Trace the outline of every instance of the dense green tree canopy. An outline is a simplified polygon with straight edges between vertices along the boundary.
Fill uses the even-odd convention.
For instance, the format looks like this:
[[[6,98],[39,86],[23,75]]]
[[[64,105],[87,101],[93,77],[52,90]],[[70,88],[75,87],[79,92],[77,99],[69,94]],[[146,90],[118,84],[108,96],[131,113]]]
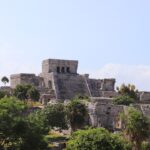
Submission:
[[[58,103],[56,104],[52,104],[47,106],[43,111],[43,113],[45,116],[49,126],[53,128],[54,127],[58,127],[62,129],[66,129],[67,127],[67,123],[66,110],[64,104]]]
[[[40,97],[40,93],[39,92],[35,87],[32,87],[28,89],[27,92],[27,97],[32,100],[34,101],[38,101]]]
[[[137,91],[138,91],[135,86],[136,85],[129,84],[127,85],[123,84],[119,87],[117,87],[117,90],[119,94],[125,96],[126,95],[134,99],[135,100],[137,100]]]
[[[68,141],[67,146],[67,150],[131,150],[131,148],[130,144],[126,141],[120,136],[116,134],[109,133],[106,129],[102,128],[98,128],[96,129],[80,130],[74,133],[73,134],[70,140]]]
[[[0,149],[5,150],[3,149],[20,150],[41,150],[46,149],[47,145],[47,144],[44,140],[43,136],[46,132],[38,123],[33,120],[30,120],[26,115],[27,110],[28,108],[24,103],[20,101],[15,98],[4,98],[0,100]]]
[[[87,116],[87,110],[85,104],[78,100],[72,100],[67,106],[67,110],[68,118],[70,125],[72,129],[72,131],[76,131],[74,130],[78,129],[82,128],[85,122],[85,120]]]
[[[21,100],[25,100],[30,99],[36,101],[38,101],[40,96],[39,92],[36,88],[31,85],[17,85],[17,86],[14,91],[14,96]]]
[[[4,98],[5,96],[9,97],[10,95],[10,93],[6,91],[0,91],[0,99]]]

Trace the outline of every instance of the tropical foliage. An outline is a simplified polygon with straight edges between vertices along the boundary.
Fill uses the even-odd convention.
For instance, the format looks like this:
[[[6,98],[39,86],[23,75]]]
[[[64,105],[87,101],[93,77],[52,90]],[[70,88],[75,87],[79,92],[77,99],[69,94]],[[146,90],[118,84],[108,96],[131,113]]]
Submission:
[[[135,101],[137,98],[137,94],[138,90],[136,89],[135,85],[129,84],[127,85],[123,84],[119,87],[117,87],[117,90],[119,94],[125,96],[126,95],[134,99]]]
[[[26,116],[26,112],[28,108],[24,103],[20,101],[15,98],[4,98],[0,100],[0,149],[5,150],[3,149],[26,150],[33,150],[31,149],[38,150],[42,150],[46,148],[47,147],[47,143],[44,140],[43,136],[46,132],[45,133],[45,129],[41,128],[38,123],[30,120]]]
[[[120,96],[119,96],[113,99],[113,103],[117,105],[125,105],[129,106],[130,104],[134,103],[134,99],[127,95],[122,95]]]
[[[70,140],[68,141],[67,146],[67,150],[131,150],[131,145],[125,140],[120,136],[117,134],[113,134],[107,131],[106,129],[102,128],[98,128],[96,129],[80,130],[74,133],[73,134]]]
[[[74,100],[70,102],[67,106],[67,110],[68,118],[72,131],[76,131],[78,129],[82,128],[84,125],[86,118],[87,114],[87,110],[85,104],[83,103],[78,100]]]
[[[149,135],[150,131],[149,133],[150,125],[150,120],[139,111],[134,108],[133,109],[132,107],[128,109],[128,113],[123,115],[122,114],[122,118],[125,124],[125,133],[130,140],[134,145],[136,149],[137,150],[141,150],[141,146],[143,141],[148,140]]]
[[[17,85],[15,89],[14,90],[14,96],[21,100],[25,100],[30,99],[34,101],[38,101],[40,96],[39,92],[36,88],[31,85],[27,85],[29,84],[25,85]]]

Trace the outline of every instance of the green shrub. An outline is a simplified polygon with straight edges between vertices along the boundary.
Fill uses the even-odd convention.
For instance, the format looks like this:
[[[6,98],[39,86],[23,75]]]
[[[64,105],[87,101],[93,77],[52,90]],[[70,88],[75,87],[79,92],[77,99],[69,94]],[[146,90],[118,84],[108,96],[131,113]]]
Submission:
[[[113,99],[113,103],[117,105],[125,105],[129,106],[130,104],[134,103],[134,99],[127,95],[121,95],[123,96],[119,96]]]
[[[67,143],[67,150],[131,150],[131,145],[120,136],[121,135],[109,133],[106,129],[102,128],[95,128],[97,129],[80,130],[74,133],[71,138]]]

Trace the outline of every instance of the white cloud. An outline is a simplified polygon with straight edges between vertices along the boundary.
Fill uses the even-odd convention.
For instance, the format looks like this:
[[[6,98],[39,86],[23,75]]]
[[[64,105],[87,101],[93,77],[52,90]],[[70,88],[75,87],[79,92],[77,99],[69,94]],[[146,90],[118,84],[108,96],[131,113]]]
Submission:
[[[107,64],[97,71],[93,72],[91,72],[91,77],[100,78],[116,78],[116,82],[117,81],[116,85],[120,85],[120,84],[124,83],[128,84],[129,83],[135,84],[136,86],[139,90],[143,90],[150,91],[150,66],[142,65],[133,65],[115,64]]]

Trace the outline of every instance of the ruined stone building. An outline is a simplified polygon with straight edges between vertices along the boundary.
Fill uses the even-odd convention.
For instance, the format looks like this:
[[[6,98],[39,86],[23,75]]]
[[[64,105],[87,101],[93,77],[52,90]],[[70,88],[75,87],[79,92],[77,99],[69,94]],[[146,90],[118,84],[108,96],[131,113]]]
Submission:
[[[38,77],[34,74],[26,74],[22,73],[13,75],[11,75],[11,88],[15,88],[18,84],[31,84],[37,88],[40,92],[42,96],[49,99],[55,99],[59,100],[72,99],[76,96],[80,95],[82,96],[95,97],[99,97],[107,95],[109,95],[109,97],[113,96],[115,93],[114,91],[115,79],[90,79],[88,74],[82,75],[81,75],[77,73],[78,67],[78,61],[74,60],[67,60],[51,59],[47,59],[49,60],[44,60],[42,63],[42,72]]]
[[[115,79],[91,79],[88,74],[83,74],[85,75],[78,74],[78,61],[74,60],[65,60],[53,59],[49,59],[42,62],[42,72],[40,75],[20,73],[20,74],[11,75],[11,89],[13,89],[19,84],[31,84],[37,88],[40,92],[41,96],[41,101],[45,104],[50,101],[61,102],[72,99],[77,96],[86,96],[90,97],[90,101],[88,105],[89,119],[90,124],[94,127],[106,127],[113,130],[120,129],[123,127],[119,119],[119,114],[126,111],[126,106],[120,105],[114,105],[112,102],[113,98],[119,94],[115,90]],[[139,92],[138,95],[139,98],[137,102],[139,102],[135,106],[139,110],[145,115],[150,117],[150,92]],[[0,90],[4,90],[2,87]]]

